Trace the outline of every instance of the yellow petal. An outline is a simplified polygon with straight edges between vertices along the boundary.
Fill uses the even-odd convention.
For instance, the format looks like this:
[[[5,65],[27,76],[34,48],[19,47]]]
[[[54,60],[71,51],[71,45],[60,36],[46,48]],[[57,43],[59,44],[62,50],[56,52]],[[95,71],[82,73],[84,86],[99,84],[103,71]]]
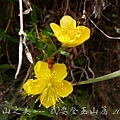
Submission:
[[[59,41],[63,43],[69,41],[70,39],[68,35],[63,33],[61,28],[56,24],[55,23],[51,23],[50,25],[53,31],[55,36],[56,36]]]
[[[78,40],[79,39],[75,39],[73,40],[72,40],[64,45],[64,46],[69,47],[75,47],[81,44],[83,44],[78,42],[80,39]]]
[[[50,23],[50,26],[55,34],[62,34],[62,30],[58,25],[54,23]]]
[[[67,75],[67,70],[66,72],[67,69],[65,65],[66,64],[63,64],[55,63],[51,72],[51,80],[54,81],[52,80],[56,81],[60,81],[64,79]]]
[[[73,87],[71,83],[65,80],[64,80],[60,82],[56,82],[54,86],[56,86],[52,89],[54,89],[54,92],[55,90],[57,94],[62,97],[66,97],[70,94],[72,93],[73,89]]]
[[[40,97],[40,100],[41,104],[47,108],[52,107],[50,106],[55,106],[57,99],[57,95],[55,91],[54,91],[50,88],[46,88]]]
[[[38,61],[34,67],[34,71],[37,78],[41,80],[41,79],[45,80],[49,79],[50,73],[50,69],[48,67],[48,63],[40,61]]]
[[[43,90],[45,88],[46,84],[44,81],[36,79],[37,80],[29,79],[28,80],[23,86],[24,91],[25,90],[28,95],[35,95],[40,94]]]
[[[77,30],[81,31],[81,34],[79,38],[78,39],[80,39],[79,42],[81,44],[90,38],[90,29],[87,27],[83,26],[79,26],[78,25]],[[77,39],[75,40],[77,41]]]
[[[63,28],[68,28],[66,29],[72,28],[76,28],[76,21],[71,17],[67,15],[65,15],[65,17],[64,15],[60,21],[60,27]]]

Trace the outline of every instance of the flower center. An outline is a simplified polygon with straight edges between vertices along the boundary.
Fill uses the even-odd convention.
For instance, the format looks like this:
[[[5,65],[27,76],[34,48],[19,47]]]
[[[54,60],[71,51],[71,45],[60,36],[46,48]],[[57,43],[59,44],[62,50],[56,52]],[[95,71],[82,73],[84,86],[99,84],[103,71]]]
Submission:
[[[68,29],[64,28],[62,29],[63,33],[67,34],[70,38],[72,40],[78,38],[76,37],[80,37],[81,33],[82,32],[78,29],[70,28]]]
[[[51,85],[53,84],[49,82],[47,85],[49,87],[53,86]]]

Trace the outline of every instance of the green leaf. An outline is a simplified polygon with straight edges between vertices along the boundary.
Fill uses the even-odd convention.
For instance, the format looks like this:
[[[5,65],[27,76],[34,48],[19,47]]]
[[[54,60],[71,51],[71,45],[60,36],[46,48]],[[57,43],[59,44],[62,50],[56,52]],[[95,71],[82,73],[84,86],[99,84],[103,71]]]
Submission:
[[[35,37],[30,33],[28,34],[27,35],[27,40],[29,40],[33,43],[37,42],[36,41],[36,37]]]
[[[9,6],[7,10],[7,19],[10,20],[12,19],[11,15],[12,9],[13,8]]]
[[[48,44],[48,46],[47,53],[48,57],[52,55],[55,50],[55,48],[52,44]]]
[[[53,33],[50,27],[51,26],[46,26],[45,29],[40,29],[40,34],[42,35],[49,36],[53,36]]]
[[[10,41],[15,43],[19,43],[17,42],[20,41],[8,35],[5,37]]]
[[[59,53],[68,57],[71,55],[69,53],[65,51],[60,49],[58,52]]]
[[[33,9],[33,6],[35,10],[36,8],[36,12],[38,12],[40,14],[45,15],[45,12],[40,9],[40,8],[35,5],[36,4],[31,3]]]
[[[2,64],[1,66],[0,64],[0,69],[8,69],[12,67],[8,64]]]
[[[38,42],[38,46],[39,50],[43,50],[47,47],[46,46],[45,44],[40,42],[39,44]]]
[[[31,9],[33,9],[31,13],[31,21],[32,19],[31,24],[35,24],[39,22],[37,19],[36,11],[34,7]]]
[[[7,39],[8,40],[15,43],[18,43],[18,40],[10,36],[0,29],[0,37],[4,39],[5,41]]]
[[[1,64],[0,67],[0,73],[3,73],[12,67],[8,64]]]

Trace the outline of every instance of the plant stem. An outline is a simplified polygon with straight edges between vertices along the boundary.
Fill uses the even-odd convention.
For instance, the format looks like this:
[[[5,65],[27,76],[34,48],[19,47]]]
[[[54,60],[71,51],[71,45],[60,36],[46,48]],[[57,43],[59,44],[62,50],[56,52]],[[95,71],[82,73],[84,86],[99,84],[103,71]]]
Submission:
[[[64,46],[62,46],[52,54],[51,57],[55,57],[53,56],[55,55],[61,50],[65,50],[67,48]]]
[[[84,81],[79,82],[76,84],[80,84],[80,85],[94,83],[103,81],[117,77],[119,77],[120,75],[120,70],[119,70],[117,71],[116,71],[106,75],[98,77],[93,79],[89,79]]]

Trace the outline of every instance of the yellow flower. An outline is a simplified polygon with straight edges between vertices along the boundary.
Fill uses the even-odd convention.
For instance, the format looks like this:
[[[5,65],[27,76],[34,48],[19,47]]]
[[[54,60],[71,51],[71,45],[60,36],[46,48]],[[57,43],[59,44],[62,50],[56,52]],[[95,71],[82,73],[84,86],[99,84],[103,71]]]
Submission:
[[[77,46],[81,44],[87,40],[89,39],[90,35],[90,29],[88,27],[82,26],[77,26],[76,28],[76,21],[71,17],[67,15],[65,15],[65,17],[64,15],[60,21],[60,26],[56,25],[58,24],[52,23],[50,25],[51,27],[54,33],[54,34],[57,38],[62,44],[64,46],[69,47],[73,47]]]
[[[47,108],[51,107],[49,106],[53,106],[55,107],[56,102],[62,101],[61,98],[62,97],[66,97],[73,91],[73,87],[71,83],[63,79],[67,76],[66,66],[63,64],[55,63],[53,66],[52,70],[48,68],[48,63],[40,61],[38,61],[34,67],[34,70],[36,79],[28,79],[28,80],[24,85],[23,87],[27,94],[32,96],[40,94],[38,98],[38,100],[40,99],[41,104]]]

